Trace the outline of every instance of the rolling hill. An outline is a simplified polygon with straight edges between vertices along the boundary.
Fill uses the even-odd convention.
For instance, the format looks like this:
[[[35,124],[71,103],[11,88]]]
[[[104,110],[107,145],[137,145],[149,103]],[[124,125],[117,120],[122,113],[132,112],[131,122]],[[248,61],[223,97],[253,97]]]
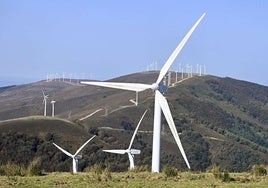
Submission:
[[[92,144],[91,143],[82,151],[84,159],[82,159],[78,167],[82,170],[97,163],[103,166],[109,166],[111,170],[118,171],[126,170],[129,165],[127,156],[116,155],[103,153],[101,149],[122,149],[127,147],[133,132],[143,112],[149,109],[141,125],[133,145],[136,149],[141,149],[141,154],[135,157],[135,164],[151,166],[151,152],[153,123],[153,92],[149,90],[139,93],[139,105],[136,106],[128,100],[135,98],[135,93],[131,92],[92,86],[83,86],[76,82],[51,81],[53,82],[40,81],[30,84],[0,88],[0,130],[1,134],[0,155],[1,163],[12,161],[26,165],[35,157],[40,157],[45,171],[65,171],[70,169],[72,161],[52,147],[52,142],[60,143],[65,148],[74,152],[80,145],[85,140],[93,134],[98,135]],[[172,112],[175,123],[191,166],[193,171],[203,171],[214,165],[233,171],[246,171],[256,164],[268,164],[268,87],[229,78],[223,78],[212,76],[195,76],[169,88],[166,95]],[[186,166],[172,136],[168,126],[163,116],[162,123],[161,166],[171,165],[186,171]],[[143,72],[120,77],[109,81],[128,82],[153,83],[159,72]],[[39,116],[43,114],[42,89],[50,96],[49,100],[56,99],[55,110],[56,118]],[[23,152],[31,154],[27,161],[15,157],[20,150],[16,144],[18,140],[23,147]],[[48,105],[47,114],[51,114],[51,105]],[[13,151],[6,152],[13,147]],[[175,72],[172,76],[174,82]],[[15,142],[7,142],[11,139]]]

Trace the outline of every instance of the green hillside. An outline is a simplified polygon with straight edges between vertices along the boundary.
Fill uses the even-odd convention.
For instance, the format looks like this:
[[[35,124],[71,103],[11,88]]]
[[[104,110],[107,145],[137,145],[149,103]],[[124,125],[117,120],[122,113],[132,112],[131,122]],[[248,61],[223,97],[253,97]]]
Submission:
[[[57,82],[39,82],[33,84],[2,89],[0,93],[0,105],[4,107],[0,111],[0,130],[1,134],[0,155],[0,162],[12,161],[26,165],[34,158],[41,157],[44,169],[48,171],[69,171],[71,167],[71,160],[55,148],[51,142],[55,142],[74,153],[76,149],[95,133],[97,137],[82,151],[83,159],[78,163],[81,171],[95,164],[99,164],[104,167],[109,166],[112,171],[126,171],[129,165],[127,155],[119,155],[102,152],[102,149],[122,149],[127,148],[134,130],[141,116],[146,109],[148,110],[133,144],[133,148],[140,149],[142,154],[135,156],[135,165],[151,165],[154,95],[150,90],[139,93],[139,105],[136,106],[128,100],[136,98],[134,92],[89,86],[83,86],[75,83]],[[179,133],[185,151],[193,171],[203,171],[216,165],[233,172],[248,171],[256,164],[268,164],[268,87],[229,78],[221,78],[213,76],[195,76],[171,87],[165,96],[169,103],[175,124]],[[173,166],[181,170],[187,170],[186,166],[172,136],[164,117],[162,117],[161,152],[161,166]],[[41,89],[57,101],[55,106],[56,118],[40,118],[28,117],[26,121],[22,116],[42,115],[43,111]],[[154,71],[123,76],[111,81],[153,83],[158,73]],[[23,155],[16,158],[17,152],[25,154],[29,153],[28,159],[22,160]],[[99,109],[102,109],[95,114],[87,118],[80,120]],[[21,142],[20,146],[24,146],[22,151],[17,142]],[[20,118],[10,121],[6,119]]]

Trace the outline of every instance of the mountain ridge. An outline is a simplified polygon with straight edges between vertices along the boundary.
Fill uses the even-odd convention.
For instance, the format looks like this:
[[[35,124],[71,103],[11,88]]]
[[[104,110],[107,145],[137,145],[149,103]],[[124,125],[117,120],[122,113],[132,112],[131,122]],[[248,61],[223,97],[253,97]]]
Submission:
[[[185,151],[193,170],[199,170],[203,171],[216,164],[231,171],[240,171],[249,170],[253,164],[268,164],[268,87],[227,77],[223,78],[207,75],[209,76],[195,76],[169,88],[166,97],[170,106],[174,121],[181,138]],[[142,113],[148,108],[148,112],[144,119],[134,142],[134,147],[142,150],[141,155],[134,158],[138,165],[150,165],[151,155],[153,120],[153,93],[149,90],[139,93],[139,105],[135,106],[129,99],[135,99],[135,92],[90,86],[86,86],[75,83],[55,82],[47,82],[43,81],[26,85],[0,89],[0,106],[5,108],[0,110],[0,131],[3,130],[3,120],[32,115],[42,115],[43,111],[42,96],[42,89],[50,95],[50,99],[56,100],[55,109],[56,117],[74,123],[74,127],[84,130],[83,138],[93,134],[97,134],[96,144],[85,152],[88,156],[84,159],[81,169],[85,169],[87,164],[99,163],[105,166],[109,164],[112,170],[119,171],[127,168],[127,158],[104,154],[100,151],[103,147],[108,149],[120,146],[127,146],[132,133]],[[164,118],[162,118],[162,125],[161,164],[174,166],[186,171],[185,165]],[[159,72],[153,71],[122,76],[108,81],[153,83]],[[51,157],[66,167],[55,167],[59,170],[67,170],[68,159],[61,160]],[[60,136],[60,129],[54,133],[59,142],[64,144],[64,136]],[[175,82],[175,73],[171,74],[171,83]],[[49,147],[54,152],[53,155],[64,157],[56,151]],[[97,110],[101,109],[95,114],[87,118],[83,119]],[[78,139],[76,143],[71,143],[72,147],[79,145]],[[61,121],[61,129],[67,126]],[[45,140],[47,146],[52,140]],[[114,129],[105,129],[101,127],[110,127]],[[71,135],[73,131],[68,131],[67,135]],[[48,106],[48,114],[52,113]],[[94,160],[98,156],[99,161]],[[115,161],[121,161],[120,165]],[[45,169],[49,171],[54,169]]]

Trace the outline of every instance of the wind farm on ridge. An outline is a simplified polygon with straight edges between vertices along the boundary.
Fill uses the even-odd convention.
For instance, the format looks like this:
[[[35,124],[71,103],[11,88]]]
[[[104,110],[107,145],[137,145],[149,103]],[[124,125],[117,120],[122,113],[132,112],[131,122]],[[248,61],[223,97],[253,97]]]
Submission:
[[[133,111],[141,105],[144,106],[136,112],[140,115],[144,112],[139,122],[134,128],[128,123],[121,123],[123,130],[135,130],[131,138],[129,146],[124,151],[121,147],[117,150],[113,149],[106,149],[103,145],[101,150],[112,153],[123,154],[127,153],[130,165],[129,170],[134,169],[134,155],[142,153],[143,151],[139,149],[131,149],[134,141],[135,143],[135,134],[149,133],[144,130],[138,130],[147,111],[151,114],[150,119],[146,124],[154,124],[150,133],[150,139],[153,140],[152,144],[148,144],[146,148],[148,151],[148,146],[152,146],[152,155],[151,172],[155,172],[159,173],[161,170],[160,163],[161,159],[160,156],[161,150],[160,137],[164,137],[168,144],[164,143],[164,147],[171,144],[177,148],[176,152],[182,155],[176,155],[181,163],[180,166],[185,165],[182,169],[191,169],[193,156],[189,159],[184,149],[184,143],[189,149],[189,140],[181,140],[179,135],[186,136],[185,133],[191,134],[189,130],[185,131],[186,127],[181,127],[178,131],[178,122],[183,122],[183,118],[178,118],[178,114],[173,115],[171,106],[174,106],[172,102],[169,102],[169,92],[180,90],[180,86],[187,82],[197,82],[198,79],[210,84],[213,88],[213,84],[217,84],[217,78],[212,77],[213,82],[208,80],[212,78],[205,77],[201,78],[202,73],[201,69],[201,65],[197,65],[197,73],[193,76],[191,67],[187,67],[187,76],[182,72],[169,72],[170,67],[181,50],[197,26],[204,16],[204,13],[186,35],[167,61],[159,71],[149,71],[140,74],[151,75],[150,79],[146,80],[147,83],[134,81],[130,83],[120,81],[120,77],[116,82],[110,81],[106,82],[84,81],[77,82],[72,87],[78,90],[82,88],[86,89],[78,99],[85,102],[76,108],[83,108],[89,110],[84,110],[82,114],[76,113],[77,109],[71,108],[74,102],[68,99],[69,94],[75,93],[75,91],[68,91],[67,83],[63,86],[66,90],[64,95],[55,98],[56,94],[52,97],[49,91],[52,88],[41,88],[40,97],[42,93],[43,107],[43,113],[44,119],[52,117],[65,117],[66,121],[73,121],[78,124],[89,123],[95,123],[99,121],[105,122],[107,117],[111,114],[111,118],[115,113],[125,113],[122,111]],[[78,160],[82,159],[79,153],[94,137],[98,137],[98,142],[101,142],[101,138],[106,138],[105,128],[96,131],[96,127],[92,127],[88,126],[88,132],[92,135],[90,139],[84,139],[86,136],[79,140],[81,145],[85,140],[87,140],[73,155],[55,143],[52,144],[64,153],[72,158],[73,162],[73,173],[78,173]],[[117,102],[121,105],[110,106],[106,102],[107,98],[112,99],[117,97]],[[3,118],[0,127],[4,129],[11,121],[7,119]],[[96,98],[90,99],[87,98],[87,92],[94,93]],[[102,106],[94,106],[94,101],[103,100]],[[168,136],[165,135],[164,127],[168,127],[170,131]],[[52,79],[48,81],[56,85],[60,82]],[[214,135],[210,135],[205,138],[214,138],[215,135],[219,136],[216,130]],[[176,102],[183,106],[181,99],[176,98]],[[162,115],[161,110],[167,123],[165,124],[161,119]],[[110,87],[114,89],[105,89],[96,86]],[[127,91],[117,92],[115,89],[129,90]],[[127,95],[132,97],[126,100],[123,96]],[[121,93],[118,100],[118,95],[114,95],[114,92]],[[213,147],[217,147],[219,143],[212,143]],[[88,99],[92,105],[85,105]],[[107,161],[111,154],[105,154]],[[112,132],[117,130],[110,125]],[[197,164],[193,164],[195,170],[198,166]],[[148,101],[153,101],[154,105],[148,103]],[[142,141],[139,141],[140,146],[144,144]],[[66,100],[66,103],[61,103],[61,100]],[[96,119],[92,120],[91,118],[97,115]],[[105,140],[106,147],[109,140]],[[266,157],[262,154],[261,160]],[[95,143],[93,147],[99,147]],[[96,85],[92,87],[85,85]],[[224,140],[221,137],[217,140]],[[52,108],[47,108],[49,104]],[[136,123],[138,119],[133,119]],[[171,79],[176,80],[172,83]],[[25,113],[30,112],[26,109]],[[132,117],[123,117],[127,119]],[[197,162],[198,158],[193,161]],[[194,147],[191,150],[193,153]],[[140,79],[138,76],[136,79]],[[120,99],[123,99],[121,103]],[[130,129],[126,128],[130,126]],[[142,160],[142,158],[137,159]]]

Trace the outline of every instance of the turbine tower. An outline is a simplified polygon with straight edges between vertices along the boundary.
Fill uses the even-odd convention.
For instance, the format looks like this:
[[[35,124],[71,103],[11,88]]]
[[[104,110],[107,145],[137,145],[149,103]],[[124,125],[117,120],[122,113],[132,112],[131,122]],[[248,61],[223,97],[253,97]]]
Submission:
[[[77,173],[78,169],[78,160],[82,159],[82,155],[78,155],[78,154],[88,143],[89,142],[97,135],[95,135],[88,140],[78,149],[74,155],[73,155],[67,151],[63,149],[59,146],[54,143],[52,144],[55,146],[64,153],[73,159],[73,173]]]
[[[44,116],[46,116],[46,110],[47,100],[49,95],[45,95],[43,89],[42,91],[43,97],[44,111]]]
[[[131,149],[131,147],[133,143],[135,136],[142,121],[147,111],[148,110],[146,110],[140,120],[135,130],[130,142],[128,149],[123,150],[125,149],[108,150],[104,150],[102,151],[111,153],[120,154],[125,154],[127,153],[129,158],[130,164],[130,168],[128,169],[133,170],[134,168],[134,155],[139,154],[140,154],[140,150],[135,149]]]
[[[160,71],[158,78],[156,82],[150,85],[146,84],[134,83],[129,83],[107,82],[81,82],[82,84],[86,84],[106,87],[134,91],[138,92],[143,91],[147,89],[152,89],[155,93],[154,117],[153,134],[153,138],[152,161],[152,172],[159,172],[160,166],[160,146],[161,124],[161,109],[164,115],[171,130],[173,136],[185,161],[188,168],[190,169],[190,166],[183,148],[175,126],[168,103],[166,99],[163,95],[167,90],[167,87],[162,84],[161,82],[169,70],[175,59],[180,52],[187,41],[195,29],[201,21],[205,15],[205,12],[192,27],[182,40],[168,59]]]
[[[52,117],[54,117],[55,111],[55,105],[56,101],[54,100],[51,101],[52,109]]]

